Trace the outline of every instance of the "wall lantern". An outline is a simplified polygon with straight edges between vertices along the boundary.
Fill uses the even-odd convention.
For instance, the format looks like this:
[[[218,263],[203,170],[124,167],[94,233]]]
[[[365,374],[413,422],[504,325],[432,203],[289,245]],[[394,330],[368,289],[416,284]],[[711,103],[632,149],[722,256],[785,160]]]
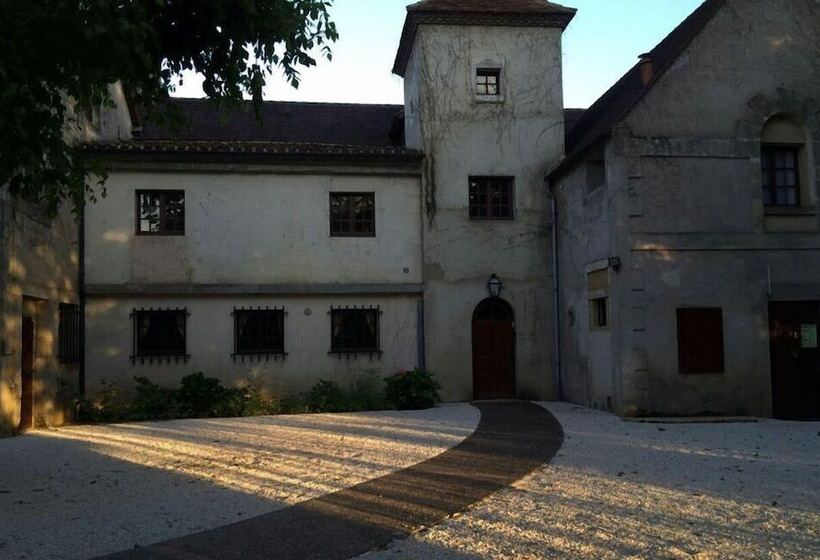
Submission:
[[[619,257],[610,257],[608,260],[609,265],[615,272],[619,272],[621,268],[622,265],[621,260]]]
[[[499,297],[503,286],[502,282],[496,274],[492,274],[487,284],[488,291],[492,297]]]

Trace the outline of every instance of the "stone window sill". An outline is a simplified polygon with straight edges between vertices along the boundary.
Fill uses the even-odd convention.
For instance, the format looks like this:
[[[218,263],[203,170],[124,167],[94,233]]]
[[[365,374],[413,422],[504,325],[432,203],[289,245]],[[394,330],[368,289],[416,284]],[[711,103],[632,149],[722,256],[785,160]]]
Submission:
[[[782,216],[786,217],[791,216],[801,217],[810,216],[817,216],[817,208],[813,206],[811,207],[764,207],[764,216]]]

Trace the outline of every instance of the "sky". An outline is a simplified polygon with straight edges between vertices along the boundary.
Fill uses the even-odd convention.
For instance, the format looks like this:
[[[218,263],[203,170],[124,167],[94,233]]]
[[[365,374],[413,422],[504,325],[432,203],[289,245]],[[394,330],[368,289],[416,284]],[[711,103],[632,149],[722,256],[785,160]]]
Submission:
[[[403,80],[391,72],[405,16],[405,7],[413,2],[409,0],[335,0],[331,13],[341,37],[333,47],[333,60],[319,59],[318,66],[302,70],[302,79],[299,89],[295,89],[282,79],[273,80],[265,92],[265,99],[272,100],[403,104]],[[702,0],[567,0],[563,2],[558,2],[579,10],[564,35],[563,48],[565,107],[587,108],[637,61],[638,55],[650,50],[700,4]],[[185,75],[184,85],[174,94],[181,97],[202,97],[201,80],[194,75]]]

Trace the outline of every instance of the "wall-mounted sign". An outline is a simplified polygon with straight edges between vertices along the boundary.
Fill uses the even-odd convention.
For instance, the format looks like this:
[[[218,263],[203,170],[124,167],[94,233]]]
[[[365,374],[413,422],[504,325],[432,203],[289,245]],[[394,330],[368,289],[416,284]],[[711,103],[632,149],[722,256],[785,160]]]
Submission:
[[[801,324],[801,348],[808,349],[813,349],[818,348],[818,343],[817,324]]]

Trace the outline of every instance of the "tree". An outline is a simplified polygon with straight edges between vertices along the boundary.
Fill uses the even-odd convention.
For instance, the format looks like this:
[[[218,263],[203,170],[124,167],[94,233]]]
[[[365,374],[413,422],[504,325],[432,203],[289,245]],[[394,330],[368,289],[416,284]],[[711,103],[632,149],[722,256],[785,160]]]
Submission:
[[[298,88],[300,68],[316,65],[312,52],[331,59],[330,44],[338,38],[336,28],[329,16],[330,0],[0,0],[0,181],[13,195],[42,203],[53,213],[66,200],[79,209],[89,192],[88,177],[105,171],[74,148],[65,133],[67,122],[111,102],[108,86],[119,81],[126,87],[131,102],[148,111],[158,107],[180,83],[183,70],[193,70],[205,75],[204,90],[210,99],[237,101],[248,95],[260,106],[264,86],[278,68],[292,85]]]

